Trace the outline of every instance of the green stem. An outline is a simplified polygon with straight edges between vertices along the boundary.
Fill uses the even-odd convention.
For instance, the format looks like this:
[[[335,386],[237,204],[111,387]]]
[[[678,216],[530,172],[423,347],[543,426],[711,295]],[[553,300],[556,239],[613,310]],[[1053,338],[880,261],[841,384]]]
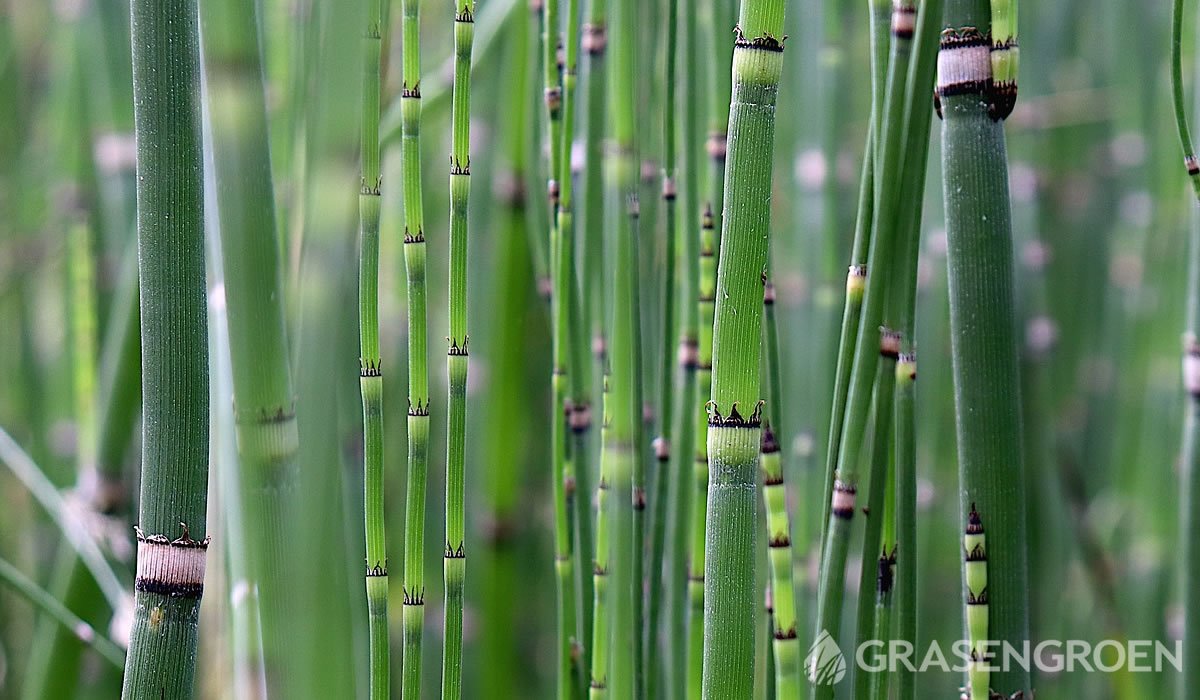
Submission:
[[[208,432],[209,398],[200,103],[200,65],[196,2],[192,0],[134,0],[131,5],[137,151],[137,219],[142,320],[143,445],[135,616],[122,694],[125,699],[184,698],[192,696],[207,536]]]
[[[462,694],[463,610],[466,556],[464,499],[468,354],[467,311],[468,201],[470,190],[470,70],[475,29],[473,0],[456,0],[454,8],[454,80],[452,102],[453,124],[451,146],[449,236],[450,257],[449,302],[449,344],[447,360],[448,390],[447,421],[446,532],[444,556],[444,578],[445,594],[442,698],[458,699]]]
[[[724,187],[727,194],[721,240],[713,337],[713,368],[707,439],[710,459],[706,544],[703,694],[706,698],[750,697],[753,689],[756,590],[754,582],[756,498],[761,416],[759,353],[754,351],[761,343],[762,274],[767,260],[776,100],[782,68],[784,2],[780,0],[743,0],[733,54],[733,85],[729,116],[729,148]]]
[[[421,81],[419,38],[419,0],[402,0],[402,69],[401,104],[403,125],[401,141],[404,215],[404,253],[407,278],[409,391],[408,398],[408,472],[405,512],[405,536],[403,582],[403,637],[402,696],[407,700],[417,700],[420,696],[421,658],[425,591],[424,568],[424,530],[430,412],[427,356],[426,259],[420,159]]]
[[[947,2],[940,50],[937,89],[943,113],[943,177],[948,247],[951,345],[955,399],[961,512],[966,520],[970,509],[981,515],[993,537],[987,552],[989,574],[987,588],[990,639],[1019,647],[1029,639],[1026,525],[1022,451],[1020,388],[1013,299],[1013,261],[1006,147],[1002,123],[991,117],[986,91],[991,77],[990,48],[987,35],[973,28],[988,26],[987,3],[968,0]],[[1028,672],[1013,664],[991,675],[991,689],[1006,695],[1032,693]]]

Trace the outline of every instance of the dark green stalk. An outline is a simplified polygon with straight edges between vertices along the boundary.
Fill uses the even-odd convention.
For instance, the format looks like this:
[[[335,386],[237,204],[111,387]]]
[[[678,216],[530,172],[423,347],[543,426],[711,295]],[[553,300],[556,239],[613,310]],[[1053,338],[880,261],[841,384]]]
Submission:
[[[424,620],[424,525],[428,455],[430,401],[427,358],[426,259],[420,159],[421,79],[419,40],[419,0],[402,0],[402,170],[404,194],[404,250],[407,279],[409,391],[408,402],[408,471],[405,513],[405,535],[403,584],[403,697],[407,700],[420,698],[421,655]]]
[[[648,697],[658,697],[664,678],[664,668],[661,657],[660,632],[662,628],[663,572],[663,559],[668,517],[668,497],[672,446],[669,433],[673,428],[675,379],[671,350],[676,334],[675,312],[678,301],[676,294],[676,260],[679,235],[676,212],[677,185],[676,86],[676,57],[678,38],[678,0],[668,0],[666,14],[664,132],[664,149],[661,191],[665,218],[665,246],[660,294],[660,330],[662,334],[659,356],[658,436],[654,440],[655,472],[651,476],[651,492],[653,504],[650,516],[652,527],[646,586],[649,598],[648,613],[644,618],[643,639]]]
[[[587,321],[583,327],[591,335],[593,352],[597,359],[596,366],[603,375],[605,348],[604,326],[608,319],[604,234],[605,228],[604,192],[601,168],[603,157],[602,145],[606,114],[607,79],[604,72],[607,43],[606,0],[590,0],[588,4],[588,17],[582,28],[582,45],[585,55],[585,101],[586,123],[584,141],[583,210],[583,249],[587,262],[583,269],[581,309]]]
[[[988,27],[987,4],[970,0],[952,0],[947,3],[938,66],[937,88],[943,115],[943,176],[948,245],[951,347],[953,360],[961,512],[977,511],[992,535],[987,554],[989,571],[987,589],[990,639],[1019,647],[1029,639],[1027,557],[1019,376],[1013,301],[1012,246],[1006,148],[1002,123],[992,118],[987,92],[991,77],[990,42],[976,27]],[[990,689],[1009,697],[1016,692],[1032,695],[1029,673],[1010,663],[1007,670],[992,674]]]
[[[444,577],[445,593],[442,698],[458,699],[462,694],[462,639],[465,566],[466,562],[464,496],[466,433],[466,398],[468,363],[467,305],[468,203],[470,188],[470,73],[474,31],[474,0],[454,0],[454,81],[452,101],[453,122],[451,147],[449,237],[450,254],[449,305],[449,346],[447,356],[448,392],[446,504],[446,532],[444,556]]]
[[[1196,340],[1200,331],[1200,223],[1193,212],[1189,220],[1188,279],[1183,362],[1183,385],[1188,394],[1183,425],[1181,504],[1180,509],[1180,536],[1184,549],[1180,568],[1183,594],[1183,669],[1179,676],[1177,692],[1179,698],[1187,698],[1200,684],[1200,572],[1200,538],[1195,535],[1200,532],[1200,343]],[[1200,161],[1196,157],[1187,116],[1187,105],[1183,86],[1182,45],[1183,0],[1175,0],[1173,4],[1171,52],[1171,71],[1174,114],[1185,167],[1192,185],[1194,198],[1200,203]]]
[[[787,507],[786,471],[776,431],[782,429],[782,384],[774,287],[769,277],[764,280],[764,347],[766,383],[768,394],[769,416],[774,418],[776,428],[772,430],[770,417],[764,423],[761,446],[761,460],[763,476],[763,498],[767,516],[768,557],[770,572],[771,611],[770,622],[772,645],[773,676],[769,676],[777,696],[784,698],[798,698],[803,688],[795,590],[793,580],[794,561],[791,540],[791,525]]]
[[[699,315],[696,300],[699,287],[699,228],[695,218],[699,211],[699,111],[692,102],[697,96],[697,48],[696,11],[683,12],[683,96],[690,107],[681,112],[683,228],[682,281],[679,295],[681,316],[678,355],[677,407],[671,439],[674,445],[667,484],[669,514],[666,577],[668,621],[665,633],[667,654],[665,659],[667,698],[683,698],[687,687],[687,612],[689,513],[695,490],[691,486],[696,420],[704,416],[697,403],[698,335]]]
[[[199,47],[196,4],[191,0],[134,0],[131,5],[137,151],[138,228],[142,309],[143,448],[135,604],[136,608],[122,694],[126,700],[192,697],[200,603],[207,546],[208,419],[207,324],[202,184]]]
[[[760,355],[753,350],[761,345],[762,276],[767,260],[776,100],[782,68],[784,2],[780,0],[743,0],[733,55],[733,90],[730,103],[728,160],[725,175],[726,209],[722,229],[713,338],[713,369],[708,434],[710,469],[706,535],[704,673],[702,694],[707,698],[749,698],[753,685],[756,592],[753,573],[756,532],[757,478],[761,432]]]
[[[0,579],[32,604],[80,642],[93,648],[107,661],[118,669],[123,669],[125,662],[125,652],[107,636],[96,631],[93,627],[69,610],[54,596],[40,587],[8,561],[0,558]]]
[[[242,511],[250,575],[260,599],[260,624],[268,687],[273,694],[288,694],[288,618],[295,614],[290,593],[294,583],[287,511],[296,494],[298,436],[284,317],[284,299],[269,145],[257,13],[253,4],[216,0],[203,4],[205,62],[217,200],[232,369]]]

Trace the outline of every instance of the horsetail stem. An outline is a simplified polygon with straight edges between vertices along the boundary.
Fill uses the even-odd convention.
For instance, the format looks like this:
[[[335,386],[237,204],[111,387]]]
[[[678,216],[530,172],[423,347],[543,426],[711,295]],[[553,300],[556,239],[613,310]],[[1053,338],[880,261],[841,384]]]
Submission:
[[[143,451],[135,591],[135,613],[122,693],[126,700],[191,697],[193,688],[199,615],[207,551],[208,421],[209,397],[200,102],[200,68],[197,6],[193,0],[134,0],[131,5],[137,160],[137,220],[142,321]]]
[[[585,56],[586,93],[585,98],[586,126],[584,137],[583,216],[584,228],[583,249],[590,264],[584,266],[584,278],[582,282],[582,311],[588,322],[583,326],[591,336],[591,345],[600,377],[604,375],[605,337],[604,327],[608,320],[604,233],[605,229],[604,192],[602,173],[604,127],[606,111],[607,80],[604,72],[607,43],[606,0],[591,0],[588,4],[588,17],[582,28],[582,46]]]
[[[474,37],[474,0],[455,0],[453,7],[454,44],[454,74],[452,94],[452,110],[453,118],[449,181],[450,201],[449,224],[450,270],[449,281],[449,345],[447,353],[448,400],[447,420],[446,533],[444,557],[444,581],[445,593],[442,698],[458,699],[462,694],[463,606],[466,562],[464,496],[466,432],[466,397],[468,366],[467,302],[468,204],[470,189],[470,81],[471,59]]]
[[[722,290],[715,303],[712,385],[707,437],[710,463],[706,542],[703,693],[706,698],[747,697],[753,692],[755,598],[754,567],[757,473],[761,434],[760,357],[753,349],[761,346],[761,278],[767,262],[775,107],[782,67],[784,2],[780,0],[743,0],[733,52],[733,87],[729,110],[729,140],[724,187],[726,197],[716,289]]]
[[[967,677],[970,700],[988,700],[990,696],[990,659],[987,651],[988,629],[988,559],[985,532],[981,517],[972,503],[969,511],[963,539],[964,571],[965,614],[970,654]]]
[[[291,591],[297,553],[287,535],[292,518],[291,504],[297,493],[299,435],[295,415],[295,398],[288,358],[282,266],[277,237],[277,221],[268,136],[268,122],[258,32],[258,12],[253,4],[216,0],[202,5],[205,66],[224,277],[224,289],[232,367],[234,417],[242,494],[241,505],[248,570],[259,596],[259,612],[267,688],[272,694],[289,695],[294,691],[288,648],[294,604]],[[362,220],[364,251],[375,241],[373,260],[377,260],[378,192],[367,205]],[[378,83],[378,46],[373,69]],[[364,64],[368,84],[372,66]],[[374,113],[378,122],[378,96]]]
[[[416,700],[420,695],[422,637],[424,622],[424,525],[428,456],[430,400],[428,383],[426,295],[426,259],[420,159],[421,79],[419,40],[419,0],[402,0],[402,83],[401,88],[402,134],[401,145],[404,216],[404,252],[407,281],[409,393],[408,398],[408,471],[406,489],[403,588],[403,641],[402,696],[407,700]]]
[[[651,536],[647,581],[649,602],[643,625],[643,640],[648,697],[659,697],[665,669],[661,663],[659,635],[662,618],[664,548],[666,539],[670,488],[673,420],[676,383],[671,350],[676,335],[676,264],[679,233],[676,210],[677,189],[676,76],[676,55],[678,40],[678,0],[668,0],[665,18],[667,38],[664,44],[666,70],[663,118],[663,160],[661,188],[665,217],[663,270],[660,298],[659,388],[657,422],[658,433],[653,443],[655,470],[651,477],[652,510],[650,514]]]
[[[761,439],[761,466],[763,478],[763,499],[766,512],[768,559],[770,573],[771,631],[774,671],[772,678],[776,695],[782,698],[798,698],[802,690],[801,657],[797,631],[798,625],[793,577],[794,562],[791,541],[791,524],[787,509],[787,490],[785,486],[785,470],[776,431],[769,418],[764,421]],[[764,281],[764,351],[769,407],[776,426],[781,426],[782,385],[775,303],[775,290],[768,276]]]
[[[887,68],[883,118],[878,136],[883,142],[875,149],[878,156],[867,263],[870,273],[867,277],[853,355],[830,503],[829,517],[823,546],[816,632],[827,631],[836,637],[841,622],[844,573],[850,521],[853,516],[853,495],[857,488],[859,455],[862,448],[879,358],[879,333],[890,288],[899,208],[899,187],[904,165],[905,92],[911,46],[911,33],[894,32]],[[817,698],[830,698],[833,687],[815,684],[814,689]],[[839,516],[836,500],[850,498],[849,508],[842,508]],[[911,2],[903,0],[893,8],[911,7]]]
[[[668,618],[666,634],[667,644],[667,696],[677,698],[684,697],[687,687],[687,653],[689,637],[687,631],[690,509],[696,489],[692,488],[693,452],[697,416],[703,416],[697,405],[698,337],[699,313],[696,301],[699,288],[699,229],[694,218],[699,210],[699,109],[683,109],[681,118],[682,166],[681,194],[683,215],[682,282],[680,290],[680,329],[677,359],[680,371],[677,392],[672,457],[669,474],[668,497],[669,509],[668,557],[666,577]],[[697,97],[697,49],[696,12],[688,10],[682,14],[683,96],[688,104]]]
[[[998,642],[1019,646],[1029,639],[1021,405],[1013,296],[1012,245],[1006,147],[1002,123],[990,117],[986,94],[991,77],[990,40],[975,27],[987,27],[986,4],[975,0],[952,0],[947,3],[937,69],[937,87],[942,113],[944,203],[946,215],[948,279],[961,511],[969,517],[968,505],[978,503],[978,512],[986,514],[994,536],[989,551],[989,635]],[[1007,696],[1031,693],[1029,671],[1012,664],[991,674],[992,689]]]
[[[992,75],[990,98],[992,102],[992,118],[1001,120],[1006,119],[1012,111],[1017,98],[1018,84],[1019,50],[1017,38],[1018,25],[1017,18],[1018,0],[990,0],[991,18],[991,49],[990,56]]]
[[[615,252],[608,357],[611,370],[606,420],[612,423],[602,446],[602,461],[608,460],[607,476],[611,490],[610,519],[611,546],[609,688],[613,698],[635,697],[640,689],[640,619],[638,611],[641,594],[641,524],[645,503],[641,460],[640,359],[637,264],[638,228],[638,166],[634,138],[634,32],[636,25],[635,4],[629,0],[619,0],[613,4],[613,50],[608,87],[612,144],[606,169],[612,191],[611,199],[622,207],[616,218],[612,248]]]
[[[589,695],[592,700],[600,700],[608,697],[610,630],[610,620],[608,588],[611,551],[608,532],[610,528],[613,507],[610,483],[613,459],[617,456],[611,433],[612,428],[609,384],[610,376],[606,372],[603,378],[603,415],[601,423],[602,452],[596,500],[597,516],[596,523],[593,574],[593,601],[590,688]]]
[[[390,695],[390,645],[388,635],[388,576],[384,498],[383,433],[383,381],[379,343],[378,298],[379,243],[382,181],[379,137],[381,62],[383,22],[382,0],[373,0],[369,3],[363,40],[363,110],[361,116],[361,176],[359,194],[360,255],[359,286],[360,389],[363,406],[364,484],[366,540],[366,582],[370,652],[370,693],[372,698],[382,700]]]
[[[703,673],[704,610],[705,590],[705,543],[709,477],[708,422],[707,412],[693,409],[695,421],[693,467],[694,489],[689,511],[691,537],[689,547],[688,596],[690,608],[688,622],[688,698],[701,697]],[[711,395],[712,358],[715,296],[716,292],[715,222],[711,206],[706,205],[701,217],[699,246],[697,311],[699,322],[696,381],[696,396]]]

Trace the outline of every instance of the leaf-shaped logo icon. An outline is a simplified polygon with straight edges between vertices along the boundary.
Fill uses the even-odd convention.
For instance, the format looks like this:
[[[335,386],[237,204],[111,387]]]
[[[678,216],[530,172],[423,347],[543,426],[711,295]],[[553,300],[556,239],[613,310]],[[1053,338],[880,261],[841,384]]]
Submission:
[[[827,630],[822,630],[817,639],[811,646],[805,659],[805,666],[807,675],[810,681],[817,685],[834,685],[842,680],[846,672],[846,661],[837,643]]]

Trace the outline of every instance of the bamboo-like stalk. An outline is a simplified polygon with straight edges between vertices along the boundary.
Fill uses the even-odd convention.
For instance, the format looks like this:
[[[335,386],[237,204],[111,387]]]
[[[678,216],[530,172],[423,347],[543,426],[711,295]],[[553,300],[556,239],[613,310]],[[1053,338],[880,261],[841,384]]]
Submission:
[[[667,529],[669,484],[672,447],[670,435],[674,425],[675,378],[671,348],[676,335],[676,261],[679,236],[676,212],[677,187],[676,58],[678,39],[678,0],[668,0],[666,10],[665,75],[663,158],[661,190],[665,221],[662,283],[659,290],[661,340],[659,355],[657,430],[653,445],[655,472],[650,475],[650,491],[653,501],[650,515],[651,535],[646,587],[648,596],[648,609],[643,622],[643,645],[645,657],[646,689],[648,697],[658,697],[664,680],[661,645],[664,549]]]
[[[606,166],[612,201],[622,206],[613,228],[614,261],[608,355],[611,371],[605,421],[611,424],[602,443],[602,463],[607,462],[607,473],[602,476],[610,490],[609,519],[609,608],[608,691],[613,698],[637,697],[640,689],[639,639],[641,626],[638,610],[641,593],[641,564],[640,513],[645,507],[641,465],[640,336],[638,309],[638,162],[635,149],[634,105],[636,5],[630,0],[618,0],[612,6],[613,44],[612,64],[607,73],[612,146]],[[599,612],[594,613],[594,627],[599,628]]]
[[[970,657],[967,674],[967,686],[970,700],[987,700],[991,697],[990,686],[990,657],[987,651],[989,628],[988,556],[985,531],[979,514],[972,502],[968,516],[963,539],[965,615]]]
[[[955,396],[960,505],[964,520],[974,510],[985,520],[992,535],[988,552],[989,638],[1018,647],[1029,639],[1025,500],[1023,475],[1020,388],[1013,302],[1012,246],[1006,148],[1002,123],[989,114],[988,86],[992,77],[988,36],[975,28],[988,26],[987,3],[970,0],[950,0],[947,4],[938,63],[937,91],[943,116],[943,177],[948,246],[951,345]],[[1011,664],[992,675],[990,692],[1031,694],[1029,672]]]
[[[194,677],[199,608],[207,547],[208,407],[207,336],[200,113],[200,69],[197,6],[192,0],[134,0],[131,5],[137,151],[138,229],[142,309],[143,449],[134,622],[122,693],[125,699],[191,697]]]
[[[601,167],[603,159],[602,145],[606,115],[607,83],[605,72],[605,57],[607,46],[607,0],[589,0],[587,20],[582,27],[582,46],[585,56],[585,102],[586,124],[584,137],[583,212],[583,250],[588,261],[583,270],[581,308],[585,318],[580,321],[591,336],[592,351],[596,358],[597,376],[603,376],[606,340],[603,328],[608,320],[604,233],[605,228],[604,193]]]
[[[295,577],[288,529],[291,521],[289,511],[296,494],[298,436],[284,316],[284,297],[275,210],[257,12],[252,4],[216,0],[204,3],[202,11],[209,110],[231,358],[242,510],[241,521],[246,524],[248,568],[260,602],[260,623],[268,691],[274,694],[289,694],[288,620],[295,613],[291,593]]]
[[[1183,668],[1178,680],[1177,697],[1186,698],[1200,683],[1200,576],[1197,572],[1200,561],[1200,539],[1194,535],[1200,531],[1200,343],[1196,340],[1200,331],[1200,225],[1194,213],[1189,221],[1188,279],[1183,356],[1183,387],[1188,394],[1183,420],[1183,438],[1181,462],[1180,538],[1183,543],[1183,555],[1180,564],[1183,604]],[[1193,196],[1200,203],[1200,161],[1196,156],[1190,130],[1183,81],[1182,48],[1183,0],[1175,0],[1173,4],[1171,48],[1171,71],[1174,114],[1184,165],[1191,183]]]
[[[6,560],[0,558],[0,579],[45,614],[66,632],[83,644],[93,647],[101,657],[118,669],[123,668],[125,663],[125,652],[107,636],[98,632],[90,625],[64,606],[55,596],[43,589],[35,582]]]
[[[610,669],[608,659],[610,646],[609,579],[611,560],[611,550],[609,538],[613,509],[610,481],[614,461],[623,456],[613,443],[611,412],[610,376],[606,373],[604,377],[603,416],[601,427],[602,449],[596,499],[596,519],[593,573],[593,601],[589,697],[593,700],[600,700],[609,697],[609,685]]]
[[[364,509],[366,540],[366,590],[368,609],[370,653],[370,695],[374,700],[390,696],[390,648],[388,626],[388,576],[384,498],[383,433],[383,380],[379,342],[378,299],[378,278],[382,175],[379,139],[382,37],[384,28],[382,0],[368,2],[363,39],[363,78],[361,126],[361,176],[359,194],[360,261],[359,288],[360,389],[363,407]]]
[[[462,696],[463,608],[466,558],[464,501],[468,354],[467,311],[468,201],[470,190],[470,82],[471,60],[474,37],[474,0],[454,0],[454,82],[452,100],[453,118],[450,175],[450,210],[449,219],[450,273],[448,294],[450,309],[447,361],[448,388],[447,423],[446,530],[444,557],[444,578],[445,592],[442,697],[456,699]]]
[[[689,509],[689,545],[688,590],[689,612],[688,616],[687,693],[688,698],[700,698],[702,693],[705,590],[705,545],[709,474],[709,455],[707,437],[708,421],[706,412],[693,409],[694,430],[693,479],[693,493]],[[696,396],[711,395],[713,328],[716,282],[716,238],[714,217],[711,208],[706,206],[701,218],[699,247],[697,312],[699,319],[696,383]]]
[[[730,137],[725,176],[726,208],[722,231],[713,338],[713,365],[708,434],[710,465],[706,542],[703,695],[710,698],[749,697],[753,691],[755,594],[754,567],[757,473],[761,433],[760,358],[754,349],[761,346],[761,274],[766,267],[776,99],[782,70],[784,2],[780,0],[743,0],[733,56],[733,79],[728,132]]]
[[[918,617],[916,508],[917,492],[916,465],[916,293],[922,207],[932,111],[925,100],[933,84],[943,0],[923,0],[916,15],[913,57],[908,78],[905,172],[899,201],[908,203],[909,219],[899,234],[902,268],[896,281],[899,328],[902,340],[901,353],[895,366],[895,481],[896,543],[892,555],[895,571],[894,638],[916,646]],[[915,673],[902,665],[894,671],[899,700],[913,700],[916,696]]]
[[[990,55],[992,74],[992,80],[990,88],[991,114],[996,119],[1005,119],[1011,114],[1017,98],[1018,84],[1019,49],[1017,38],[1018,25],[1017,18],[1018,0],[990,0],[991,22],[991,50]]]
[[[666,695],[672,698],[683,698],[687,688],[687,653],[689,638],[687,631],[689,544],[689,516],[696,489],[692,488],[696,421],[704,419],[697,398],[699,311],[696,301],[699,291],[699,197],[700,177],[699,140],[700,106],[692,102],[697,96],[698,42],[696,12],[688,10],[682,13],[683,100],[693,106],[682,111],[681,127],[682,199],[682,284],[680,288],[680,329],[677,359],[679,364],[675,418],[675,425],[672,429],[673,450],[668,479],[669,524],[665,585],[667,589],[666,668]]]
[[[424,231],[420,153],[421,94],[420,89],[419,0],[402,0],[402,163],[404,215],[404,253],[407,278],[409,391],[408,400],[408,471],[405,513],[405,535],[403,584],[403,639],[402,696],[407,700],[420,698],[421,659],[424,618],[424,525],[428,455],[430,405],[427,354],[426,246]]]
[[[863,446],[881,345],[878,339],[892,273],[898,203],[899,176],[904,160],[903,146],[905,89],[911,44],[910,33],[905,36],[894,36],[887,66],[883,113],[879,136],[882,140],[876,151],[877,157],[871,231],[867,260],[868,270],[854,349],[833,483],[828,495],[829,503],[821,563],[816,630],[818,634],[825,631],[837,638],[842,613],[843,589],[850,525],[855,510],[860,452]],[[815,684],[814,691],[817,698],[829,698],[834,690],[830,685]],[[897,6],[912,6],[906,1]]]
[[[773,655],[773,681],[776,694],[783,698],[799,698],[803,685],[801,675],[801,655],[793,578],[794,561],[791,540],[791,525],[787,507],[787,490],[785,484],[785,470],[777,431],[782,428],[782,384],[774,286],[769,277],[764,280],[764,341],[765,370],[769,411],[763,425],[761,444],[761,464],[763,476],[763,499],[767,515],[767,540],[770,575],[771,609],[770,623]],[[773,418],[776,429],[771,426]]]

